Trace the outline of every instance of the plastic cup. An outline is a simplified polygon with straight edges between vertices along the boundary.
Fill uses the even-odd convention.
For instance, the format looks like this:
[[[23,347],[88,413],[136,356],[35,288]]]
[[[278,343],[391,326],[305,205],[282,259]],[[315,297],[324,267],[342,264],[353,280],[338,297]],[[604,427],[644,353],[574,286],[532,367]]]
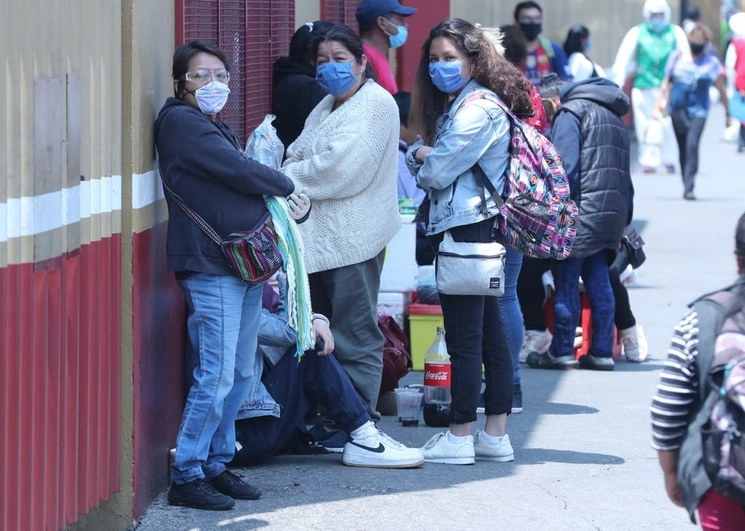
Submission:
[[[397,409],[398,416],[403,426],[418,426],[420,416],[421,412],[422,396],[418,389],[400,388],[395,389]]]

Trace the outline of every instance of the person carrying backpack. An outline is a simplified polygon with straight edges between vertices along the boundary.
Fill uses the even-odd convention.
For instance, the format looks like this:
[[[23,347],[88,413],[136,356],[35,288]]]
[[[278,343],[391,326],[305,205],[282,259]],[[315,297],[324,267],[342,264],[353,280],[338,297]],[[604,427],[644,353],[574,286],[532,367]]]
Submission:
[[[697,509],[702,530],[745,530],[745,483],[742,456],[745,449],[742,434],[745,429],[745,389],[742,384],[745,371],[745,213],[738,220],[735,233],[735,256],[739,278],[732,286],[700,298],[691,304],[692,308],[676,327],[650,410],[654,448],[657,452],[667,494],[674,504],[687,509],[694,524]]]
[[[426,235],[436,249],[447,233],[456,242],[491,243],[495,220],[501,211],[495,203],[483,206],[484,184],[477,174],[480,167],[492,186],[501,193],[505,186],[505,174],[509,164],[510,120],[499,101],[519,115],[531,117],[530,84],[517,68],[503,57],[498,32],[457,18],[444,21],[432,29],[424,45],[416,76],[410,126],[422,136],[407,151],[407,163],[419,186],[427,191]],[[507,415],[511,412],[513,393],[513,371],[508,339],[497,296],[448,294],[439,292],[452,371],[450,431],[434,435],[422,449],[426,461],[450,464],[472,464],[474,460],[511,461],[515,457],[506,430]],[[470,433],[475,422],[482,379],[482,363],[485,368],[486,387],[484,397],[486,424],[474,437]],[[519,268],[511,268],[509,257],[505,267],[506,285],[515,277]],[[466,100],[475,92],[490,93],[490,98],[477,98],[465,105]],[[508,318],[521,322],[519,314]],[[442,272],[436,271],[438,283]]]
[[[618,86],[606,79],[594,78],[568,84],[554,75],[543,77],[540,90],[549,118],[553,123],[553,139],[556,148],[562,156],[571,194],[579,209],[579,225],[571,253],[567,259],[554,262],[551,267],[555,285],[554,310],[554,333],[548,353],[531,352],[526,360],[530,368],[565,369],[578,366],[574,354],[575,331],[580,315],[579,279],[582,278],[592,311],[592,335],[589,352],[580,358],[579,366],[593,370],[613,370],[613,324],[615,305],[607,269],[614,258],[625,228],[633,218],[633,187],[629,171],[630,161],[629,136],[621,118],[629,109],[629,99]]]

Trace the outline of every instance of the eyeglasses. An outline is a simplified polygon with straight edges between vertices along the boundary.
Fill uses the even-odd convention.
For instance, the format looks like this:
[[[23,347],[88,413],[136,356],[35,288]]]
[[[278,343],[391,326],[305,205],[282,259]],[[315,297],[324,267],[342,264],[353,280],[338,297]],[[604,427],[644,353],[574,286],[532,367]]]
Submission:
[[[206,84],[212,80],[213,80],[226,84],[230,81],[230,73],[226,70],[217,70],[213,72],[207,69],[199,69],[194,73],[186,73],[183,78],[187,81],[199,84]]]

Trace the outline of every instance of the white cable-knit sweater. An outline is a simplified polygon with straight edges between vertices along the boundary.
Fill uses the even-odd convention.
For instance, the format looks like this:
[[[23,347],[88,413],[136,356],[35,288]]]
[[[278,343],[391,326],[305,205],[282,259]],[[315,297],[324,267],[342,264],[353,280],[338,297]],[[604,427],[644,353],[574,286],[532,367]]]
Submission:
[[[335,97],[328,95],[316,106],[307,119],[302,133],[288,149],[282,171],[297,184],[297,190],[305,188],[312,202],[312,208],[308,220],[299,225],[304,244],[304,256],[309,273],[324,271],[362,262],[380,253],[400,227],[397,192],[399,122],[397,106],[390,94],[372,81],[367,81],[358,92],[332,112]]]

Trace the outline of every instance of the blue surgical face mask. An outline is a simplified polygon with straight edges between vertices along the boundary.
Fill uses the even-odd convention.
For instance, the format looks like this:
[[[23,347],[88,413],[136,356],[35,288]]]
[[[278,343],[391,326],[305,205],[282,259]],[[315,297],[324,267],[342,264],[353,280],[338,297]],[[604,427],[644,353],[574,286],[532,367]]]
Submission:
[[[408,35],[408,28],[403,25],[397,25],[391,21],[386,19],[389,24],[397,28],[397,34],[393,35],[388,35],[391,48],[398,48],[404,45],[407,39]]]
[[[589,52],[591,48],[591,43],[589,39],[588,38],[585,42],[584,54],[585,53],[589,53]]]
[[[658,33],[664,30],[668,25],[668,21],[662,18],[651,18],[648,22],[649,28],[654,32]]]
[[[348,91],[354,84],[357,78],[353,71],[353,62],[328,62],[317,66],[316,71],[316,80],[320,86],[332,95],[336,97]]]
[[[467,84],[468,79],[462,75],[462,61],[437,61],[429,64],[429,73],[433,83],[440,91],[449,94],[455,93],[462,89]]]

